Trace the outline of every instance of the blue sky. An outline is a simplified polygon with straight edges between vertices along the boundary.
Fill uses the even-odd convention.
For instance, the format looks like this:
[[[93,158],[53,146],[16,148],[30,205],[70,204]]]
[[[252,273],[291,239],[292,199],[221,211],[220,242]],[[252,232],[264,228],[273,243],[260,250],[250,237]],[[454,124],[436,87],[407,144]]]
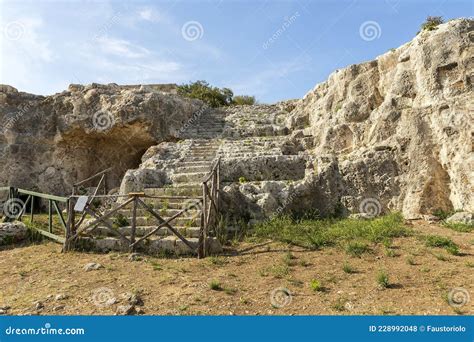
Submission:
[[[412,39],[416,34],[420,25],[428,15],[442,16],[446,19],[474,16],[474,1],[447,0],[439,1],[390,0],[314,1],[255,1],[245,0],[223,1],[42,1],[12,1],[0,0],[1,55],[0,83],[13,85],[20,90],[40,94],[50,94],[64,90],[71,83],[116,83],[120,84],[179,83],[203,79],[216,86],[232,88],[236,94],[254,94],[259,101],[271,103],[280,100],[301,97],[336,69],[371,59]]]

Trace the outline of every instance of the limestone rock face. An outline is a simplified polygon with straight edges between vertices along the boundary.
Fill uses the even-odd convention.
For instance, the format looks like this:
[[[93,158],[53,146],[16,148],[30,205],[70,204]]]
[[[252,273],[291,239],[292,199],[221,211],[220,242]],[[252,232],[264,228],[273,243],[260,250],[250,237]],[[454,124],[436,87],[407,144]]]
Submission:
[[[338,181],[337,190],[332,196],[337,196],[348,209],[356,209],[361,199],[369,197],[378,200],[382,210],[400,210],[408,217],[414,218],[437,209],[474,211],[474,165],[473,142],[474,106],[474,20],[458,19],[439,26],[433,31],[423,31],[410,42],[369,62],[350,66],[332,73],[327,81],[319,84],[296,104],[289,120],[289,128],[294,129],[303,129],[306,135],[312,135],[314,147],[309,154],[316,156],[330,156],[334,157]]]
[[[28,230],[24,223],[20,222],[10,222],[6,223],[0,223],[0,245],[5,245],[13,243],[18,242],[25,239],[28,234]]]
[[[202,101],[185,99],[171,93],[174,87],[142,86],[127,86],[91,84],[91,85],[70,85],[68,90],[51,96],[38,96],[18,91],[12,87],[4,85],[0,86],[0,119],[2,123],[0,139],[0,184],[38,190],[49,193],[66,195],[71,193],[72,184],[86,178],[103,169],[114,167],[108,178],[109,188],[118,187],[126,170],[137,167],[144,152],[151,146],[174,137],[181,126],[202,106]],[[162,88],[171,92],[161,92]]]

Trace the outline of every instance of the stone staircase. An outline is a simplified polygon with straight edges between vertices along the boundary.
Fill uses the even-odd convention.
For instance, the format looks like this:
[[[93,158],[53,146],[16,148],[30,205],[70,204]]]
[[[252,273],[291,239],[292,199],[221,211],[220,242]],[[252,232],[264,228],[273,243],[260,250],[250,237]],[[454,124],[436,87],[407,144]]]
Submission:
[[[228,183],[239,182],[241,178],[252,181],[301,178],[302,176],[290,168],[288,172],[279,173],[272,170],[272,174],[259,173],[258,167],[266,168],[270,165],[283,165],[296,163],[300,157],[286,153],[284,147],[288,133],[282,121],[277,118],[283,113],[275,106],[252,106],[252,111],[246,106],[231,107],[224,109],[211,109],[204,112],[195,120],[179,132],[180,142],[174,145],[181,151],[180,156],[165,169],[170,182],[164,186],[148,186],[143,189],[146,197],[143,201],[160,214],[163,219],[167,220],[177,214],[183,209],[187,209],[186,213],[172,221],[171,225],[197,247],[201,223],[202,181],[209,173],[217,157],[220,157],[227,170],[222,171],[222,181]],[[168,229],[164,227],[147,239],[146,252],[153,253],[167,252],[178,254],[190,253],[190,249]],[[138,208],[136,222],[136,237],[144,236],[158,226],[158,220],[145,210]],[[116,238],[110,237],[110,232],[104,227],[98,227],[93,234],[105,237],[96,241],[101,249],[111,250],[119,248]],[[131,234],[132,206],[120,210],[121,221],[114,222],[119,232],[127,236]],[[212,236],[208,241],[211,253],[220,252],[221,246]],[[152,198],[156,196],[168,198]]]
[[[179,160],[174,166],[173,172],[170,177],[172,183],[165,187],[148,187],[143,190],[146,196],[143,201],[152,207],[166,221],[184,209],[186,209],[185,213],[170,222],[173,227],[197,247],[200,233],[201,221],[201,215],[202,181],[209,173],[217,156],[221,141],[218,137],[222,134],[225,124],[222,114],[218,110],[204,112],[199,119],[180,133],[181,139],[191,140],[184,157]],[[153,235],[147,239],[146,252],[159,253],[188,254],[192,252],[187,246],[166,227],[162,227]],[[138,209],[136,220],[136,238],[146,235],[159,225],[158,220],[144,209]],[[102,226],[94,229],[94,235],[105,237],[95,242],[99,250],[115,250],[121,248],[118,239],[111,237],[112,233],[106,228]],[[132,229],[131,225],[133,213],[132,204],[119,211],[120,219],[110,222],[116,226],[118,225],[117,230],[125,236],[130,236]],[[218,253],[222,248],[215,238],[208,238],[209,253]],[[152,197],[166,197],[165,199]]]

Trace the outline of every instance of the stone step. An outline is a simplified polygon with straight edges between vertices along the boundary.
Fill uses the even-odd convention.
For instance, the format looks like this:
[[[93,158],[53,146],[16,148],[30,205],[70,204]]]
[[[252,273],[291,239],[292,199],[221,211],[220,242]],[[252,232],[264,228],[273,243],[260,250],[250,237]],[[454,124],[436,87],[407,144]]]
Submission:
[[[169,206],[170,204],[164,205],[166,206],[160,208],[156,206],[153,206],[153,210],[162,216],[165,214],[169,217],[173,216],[180,212],[184,209],[189,209],[185,215],[190,218],[195,217],[200,214],[201,207],[200,202],[196,202],[182,201],[184,202],[176,203],[176,207],[170,208]],[[132,217],[133,213],[133,209],[122,209],[117,211],[122,215],[128,218]],[[141,217],[148,216],[152,215],[145,209],[137,209],[136,214]]]
[[[167,188],[151,188],[145,189],[145,194],[153,196],[191,196],[189,197],[196,196],[202,196],[202,190],[199,185],[195,186],[188,186],[184,182],[181,187],[176,186]]]
[[[162,256],[163,253],[177,255],[185,255],[194,254],[194,251],[198,248],[199,238],[187,238],[187,239],[193,248],[191,249],[180,239],[175,236],[167,236],[163,238],[154,238],[137,245],[137,251],[141,253],[152,255]],[[102,252],[102,253],[111,251],[122,252],[129,252],[129,247],[121,239],[113,237],[109,237],[101,239],[95,239],[85,237],[87,238],[81,238],[80,245],[87,246],[91,251]],[[208,252],[211,254],[216,254],[222,252],[222,247],[216,238],[209,237],[207,240]]]
[[[208,172],[196,172],[192,173],[176,173],[174,174],[170,177],[173,182],[191,182],[195,181],[197,182],[202,181],[202,179],[208,175]]]
[[[177,167],[198,167],[205,166],[207,167],[211,165],[212,164],[206,161],[180,161],[177,165]]]
[[[214,150],[189,150],[187,156],[211,156],[215,157],[216,152],[217,154],[218,149],[214,149]]]
[[[181,234],[186,237],[199,237],[200,227],[194,227],[176,226],[171,223],[170,225],[174,228]],[[112,232],[107,228],[103,226],[98,226],[97,228],[87,233],[93,236],[118,236]],[[151,226],[137,226],[135,233],[137,237],[141,237],[149,233],[158,226],[156,224]],[[174,233],[166,227],[162,227],[149,238],[161,236],[174,236]],[[122,227],[118,227],[117,230],[119,232],[123,235],[129,237],[131,234],[131,226],[126,226]]]
[[[194,212],[194,216],[191,212],[183,213],[183,216],[180,216],[174,219],[169,223],[172,225],[181,226],[185,227],[200,226],[201,220],[201,216],[200,212]],[[136,216],[136,226],[151,226],[159,224],[158,220],[150,214],[146,216]],[[165,221],[171,218],[173,216],[162,208],[158,213]],[[132,217],[130,216],[125,218],[131,226]]]
[[[176,168],[176,172],[179,173],[188,173],[203,172],[207,174],[210,172],[211,165],[209,164],[205,164],[207,165],[195,166],[179,166]]]
[[[205,162],[212,163],[212,162],[215,158],[215,156],[213,155],[211,156],[185,156],[182,162],[194,162],[192,161],[199,162]]]

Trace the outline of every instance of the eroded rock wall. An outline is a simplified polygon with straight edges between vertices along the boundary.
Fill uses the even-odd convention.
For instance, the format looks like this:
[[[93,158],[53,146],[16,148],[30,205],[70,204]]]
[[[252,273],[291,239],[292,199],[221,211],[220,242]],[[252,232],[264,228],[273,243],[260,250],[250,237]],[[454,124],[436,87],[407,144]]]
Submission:
[[[197,111],[202,107],[202,101],[185,99],[176,95],[145,86],[127,86],[90,84],[86,86],[72,84],[67,91],[50,96],[38,96],[21,92],[10,86],[0,86],[0,119],[2,131],[0,138],[0,184],[38,190],[49,193],[66,195],[71,193],[72,184],[106,168],[114,167],[108,179],[108,188],[118,187],[126,170],[136,168],[139,164],[142,156],[149,147],[165,140],[173,140],[182,125]]]
[[[474,163],[473,144],[474,104],[474,20],[458,19],[439,26],[435,31],[422,31],[410,42],[386,53],[371,61],[335,71],[326,82],[319,84],[298,103],[292,113],[289,125],[292,129],[304,129],[305,134],[312,135],[314,147],[309,153],[314,156],[330,156],[336,159],[337,169],[340,174],[340,183],[332,197],[339,197],[346,208],[357,211],[361,198],[372,197],[380,201],[384,209],[400,210],[409,218],[438,209],[451,210],[456,208],[474,212]]]

